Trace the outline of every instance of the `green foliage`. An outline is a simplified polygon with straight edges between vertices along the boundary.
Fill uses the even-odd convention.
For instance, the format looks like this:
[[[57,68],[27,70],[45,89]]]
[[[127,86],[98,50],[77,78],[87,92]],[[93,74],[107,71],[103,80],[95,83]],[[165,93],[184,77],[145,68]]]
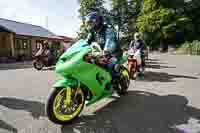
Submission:
[[[103,9],[103,4],[104,0],[79,0],[80,6],[79,13],[80,11],[80,16],[83,17],[88,14],[91,10],[103,10],[104,8]]]
[[[128,10],[128,30],[127,35],[130,41],[131,39],[132,41],[135,31],[136,33],[136,29],[137,31],[135,24],[136,26],[136,22],[138,18],[138,17],[141,13],[141,12],[143,5],[143,1],[141,0],[131,0],[129,1]]]
[[[160,5],[159,4],[156,0],[144,0],[142,11],[142,14],[148,14],[148,13],[158,9]]]
[[[85,24],[83,23],[82,25],[81,23],[80,30],[78,33],[78,39],[86,39],[88,34],[88,31]]]
[[[136,29],[141,32],[146,33],[147,37],[148,35],[146,42],[152,47],[156,47],[155,45],[157,42],[157,46],[158,45],[169,37],[171,36],[167,34],[172,30],[176,30],[173,25],[174,24],[170,24],[174,21],[175,17],[175,12],[173,9],[169,8],[164,8],[162,4],[162,1],[154,0],[144,0],[143,8],[142,9],[141,13],[142,13],[138,18],[136,22]]]
[[[162,29],[163,37],[167,39],[176,39],[176,33],[177,31],[181,32],[185,32],[185,37],[186,39],[189,35],[189,33],[191,33],[193,29],[192,24],[192,20],[190,18],[186,17],[181,17],[179,18],[175,21],[167,25],[162,27]],[[189,41],[189,38],[188,39]]]
[[[159,47],[160,43],[163,43],[164,45],[181,43],[185,41],[191,41],[199,38],[200,28],[200,4],[199,0],[193,0],[186,3],[185,0],[112,0],[111,11],[106,10],[103,6],[104,0],[79,0],[80,4],[80,16],[82,17],[88,13],[91,9],[96,10],[102,14],[105,18],[106,22],[114,27],[119,27],[118,31],[124,35],[122,39],[123,44],[127,45],[133,38],[134,33],[137,31],[144,33],[146,35],[145,40],[147,43],[149,45],[156,48]],[[87,31],[83,23],[80,27],[79,37],[83,38],[87,35]]]
[[[122,32],[126,31],[128,21],[127,17],[128,19],[128,4],[127,0],[112,0],[112,9],[113,19],[112,17],[113,21],[113,25],[117,26],[119,27],[119,31]]]
[[[194,40],[195,41],[191,42],[186,41],[178,50],[179,53],[185,54],[196,55],[200,55],[200,41]]]
[[[168,8],[172,8],[177,10],[178,9],[183,7],[185,3],[184,4],[184,0],[157,0],[161,2],[159,3],[163,6],[161,7]]]
[[[112,0],[112,9],[111,11],[113,15],[113,25],[119,27],[118,32],[122,33],[123,34],[123,38],[121,38],[121,40],[125,40],[123,44],[126,45],[130,42],[133,38],[134,33],[136,32],[135,23],[139,14],[141,13],[142,5],[142,0]]]
[[[163,26],[167,25],[173,18],[173,13],[172,11],[168,9],[164,9],[160,8],[160,9],[155,10],[149,13],[143,15],[139,17],[137,21],[137,25],[136,25],[139,31],[142,32],[154,32],[159,31],[161,30]]]
[[[103,6],[104,0],[79,0],[80,7],[79,11],[81,19],[82,19],[82,24],[80,24],[80,31],[78,33],[78,39],[85,39],[87,36],[88,31],[87,30],[86,25],[84,21],[85,20],[85,16],[90,12],[92,11],[96,11],[104,16],[107,21],[109,22],[110,20],[109,13]]]
[[[192,24],[193,32],[192,39],[196,39],[199,40],[200,26],[200,16],[199,18],[200,14],[200,4],[199,0],[193,0],[191,1],[186,4],[185,3],[184,10],[184,14],[192,19],[192,20],[193,26]]]
[[[192,36],[193,30],[193,26],[191,18],[185,15],[181,12],[181,7],[183,7],[185,1],[181,0],[144,0],[144,4],[142,9],[142,13],[138,18],[136,24],[136,28],[141,32],[148,33],[149,38],[151,38],[150,44],[153,45],[152,42],[153,41],[158,43],[159,46],[159,42],[165,43],[166,46],[168,42],[176,44],[178,42],[177,37],[177,32],[181,32],[185,34],[181,37],[186,40],[190,40]],[[152,37],[151,34],[155,34],[155,37]],[[157,41],[154,40],[158,39],[157,40]]]
[[[103,0],[79,0],[80,7],[79,11],[81,19],[82,19],[82,24],[80,24],[80,31],[78,33],[78,38],[85,38],[87,35],[87,31],[85,21],[84,23],[85,17],[89,12],[94,11],[98,12],[100,14],[104,17],[106,23],[112,26],[113,26],[113,20],[112,13],[107,10],[103,5],[105,1]]]

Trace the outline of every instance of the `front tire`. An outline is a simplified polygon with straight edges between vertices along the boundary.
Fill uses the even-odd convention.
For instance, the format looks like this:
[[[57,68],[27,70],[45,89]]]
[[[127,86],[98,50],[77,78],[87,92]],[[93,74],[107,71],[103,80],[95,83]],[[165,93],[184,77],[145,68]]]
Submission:
[[[83,90],[80,88],[78,88],[76,96],[76,98],[73,102],[72,100],[71,102],[76,105],[72,105],[67,105],[64,100],[65,100],[67,89],[72,88],[69,86],[66,88],[55,88],[50,94],[47,101],[46,108],[46,112],[47,116],[51,122],[55,123],[56,124],[68,124],[70,123],[77,118],[83,109],[85,102],[85,98]],[[71,108],[74,106],[76,106],[75,109],[75,110]],[[69,110],[71,110],[71,113],[68,113]],[[76,89],[72,89],[71,89],[72,91]],[[73,93],[71,94],[73,95]]]

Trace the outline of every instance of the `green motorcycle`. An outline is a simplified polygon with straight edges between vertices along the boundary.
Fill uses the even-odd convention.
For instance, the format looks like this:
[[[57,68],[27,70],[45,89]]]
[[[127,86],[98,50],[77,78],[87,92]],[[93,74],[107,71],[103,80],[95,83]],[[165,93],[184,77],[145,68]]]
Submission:
[[[108,70],[104,68],[102,61],[102,56],[101,52],[87,44],[86,40],[79,40],[66,51],[59,59],[56,65],[55,72],[60,75],[64,78],[59,80],[54,84],[47,101],[46,108],[46,113],[50,121],[57,124],[66,124],[72,121],[77,118],[83,109],[84,105],[88,106],[104,98],[112,95],[115,90],[119,95],[123,95],[126,93],[130,83],[129,73],[127,69],[122,64],[128,60],[128,55],[124,54],[118,64],[119,71],[113,76]],[[96,63],[90,61],[88,57],[95,57]]]

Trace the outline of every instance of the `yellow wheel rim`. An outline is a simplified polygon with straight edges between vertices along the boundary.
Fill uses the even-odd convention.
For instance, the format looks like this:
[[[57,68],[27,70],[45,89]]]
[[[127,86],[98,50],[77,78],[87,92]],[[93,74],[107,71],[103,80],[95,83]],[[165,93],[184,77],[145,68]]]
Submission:
[[[84,94],[82,90],[83,89],[78,88],[77,96],[78,95],[82,96],[81,97],[81,103],[77,105],[79,106],[77,107],[76,108],[72,113],[68,114],[62,114],[60,111],[61,102],[63,97],[62,94],[65,93],[66,93],[66,92],[68,88],[68,87],[66,88],[61,90],[56,97],[53,103],[53,111],[55,115],[55,116],[58,120],[65,121],[69,121],[76,117],[79,113],[84,105]],[[67,105],[62,105],[65,106],[67,109]],[[68,107],[70,107],[69,105]]]
[[[127,84],[129,87],[130,83],[130,77],[129,73],[127,69],[123,69],[122,72],[123,79],[124,77],[127,81]]]
[[[124,77],[128,77],[129,80],[129,74],[127,70],[123,70],[122,73],[122,74]]]

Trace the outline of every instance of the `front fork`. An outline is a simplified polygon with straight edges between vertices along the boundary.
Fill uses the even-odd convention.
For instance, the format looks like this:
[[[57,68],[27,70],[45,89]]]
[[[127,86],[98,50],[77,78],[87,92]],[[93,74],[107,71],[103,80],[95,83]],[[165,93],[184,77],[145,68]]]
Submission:
[[[65,104],[70,105],[71,103],[72,92],[72,88],[70,87],[69,86],[66,90],[66,93]]]
[[[71,87],[67,87],[66,92],[65,104],[68,105],[70,105],[72,101],[75,99],[77,94],[80,87],[80,83],[79,81],[75,87],[74,85],[72,89]],[[73,96],[73,100],[72,98],[72,93],[73,95],[72,90],[73,89],[73,92],[76,94]]]

